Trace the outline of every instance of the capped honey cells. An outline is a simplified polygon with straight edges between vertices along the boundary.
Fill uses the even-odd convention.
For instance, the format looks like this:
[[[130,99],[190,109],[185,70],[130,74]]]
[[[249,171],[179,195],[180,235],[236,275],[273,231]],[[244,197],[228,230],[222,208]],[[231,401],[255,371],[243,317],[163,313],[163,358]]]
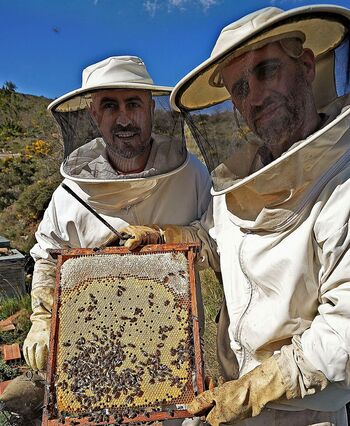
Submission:
[[[57,353],[55,373],[55,403],[58,416],[82,417],[88,413],[113,413],[115,418],[134,413],[139,414],[188,403],[193,397],[193,356],[192,323],[187,259],[182,252],[130,255],[107,254],[92,256],[81,256],[66,260],[62,266],[60,285],[61,289],[58,312],[59,322],[57,340]]]

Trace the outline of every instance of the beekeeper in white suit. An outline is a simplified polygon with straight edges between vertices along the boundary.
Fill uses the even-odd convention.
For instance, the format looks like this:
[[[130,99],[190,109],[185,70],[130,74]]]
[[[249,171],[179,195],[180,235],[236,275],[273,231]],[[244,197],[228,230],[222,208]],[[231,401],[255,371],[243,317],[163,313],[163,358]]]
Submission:
[[[173,106],[185,112],[204,155],[213,178],[213,206],[201,222],[191,227],[180,227],[167,234],[167,227],[161,227],[169,243],[175,234],[192,239],[196,231],[206,229],[218,244],[227,308],[228,349],[222,340],[218,347],[224,358],[233,352],[232,362],[224,365],[227,382],[198,396],[188,407],[192,413],[205,415],[209,424],[266,425],[347,425],[345,405],[350,399],[350,201],[349,31],[350,11],[341,7],[315,5],[284,11],[271,7],[250,14],[223,29],[209,58],[188,75],[175,87],[172,97]],[[146,237],[155,242],[159,237],[159,231],[151,227],[147,230],[130,227],[125,230],[134,236],[126,243],[133,248]],[[227,103],[233,104],[233,117],[228,121]],[[204,117],[197,112],[190,118],[190,111],[204,109]],[[224,132],[226,124],[232,126],[229,136]],[[220,133],[213,128],[215,123],[221,124]],[[207,240],[202,239],[202,247],[205,253]]]
[[[185,225],[202,216],[209,203],[211,182],[206,167],[187,151],[182,133],[183,127],[179,114],[174,114],[167,105],[171,88],[154,85],[141,58],[130,56],[109,57],[83,70],[82,87],[55,100],[48,107],[61,127],[66,157],[61,167],[64,183],[70,190],[70,194],[60,185],[55,192],[36,233],[37,242],[31,251],[35,264],[32,285],[32,326],[24,343],[23,352],[27,363],[34,371],[43,371],[46,367],[55,281],[55,262],[49,253],[50,249],[101,247],[115,241],[116,236],[101,219],[117,230],[129,224],[143,224],[152,223]],[[89,206],[84,206],[75,196],[79,198]],[[91,207],[98,217],[91,212]]]

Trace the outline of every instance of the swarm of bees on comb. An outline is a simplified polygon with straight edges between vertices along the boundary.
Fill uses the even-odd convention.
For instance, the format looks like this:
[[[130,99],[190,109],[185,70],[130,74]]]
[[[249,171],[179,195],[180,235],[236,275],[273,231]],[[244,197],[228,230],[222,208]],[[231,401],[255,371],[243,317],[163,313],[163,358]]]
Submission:
[[[59,305],[58,309],[59,327],[58,325],[54,376],[54,405],[53,414],[63,423],[66,418],[87,419],[92,423],[108,422],[111,417],[116,424],[141,416],[150,420],[154,413],[166,411],[170,419],[175,410],[192,400],[196,386],[194,382],[194,353],[191,302],[187,257],[180,252],[146,254],[109,254],[74,257],[65,261],[61,268]]]

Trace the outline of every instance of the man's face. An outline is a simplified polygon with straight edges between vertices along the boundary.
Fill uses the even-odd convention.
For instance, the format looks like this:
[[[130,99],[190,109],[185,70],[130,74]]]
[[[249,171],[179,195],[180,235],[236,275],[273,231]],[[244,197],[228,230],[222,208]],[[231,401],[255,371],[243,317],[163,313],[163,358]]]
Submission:
[[[233,102],[251,129],[272,149],[284,145],[289,141],[289,146],[283,148],[282,152],[295,142],[305,137],[305,127],[309,118],[309,106],[313,101],[311,83],[314,77],[314,59],[311,51],[305,50],[299,59],[291,58],[284,52],[279,43],[275,42],[254,51],[248,52],[236,58],[221,71],[224,83],[231,96]]]
[[[96,91],[92,94],[91,113],[97,124],[106,144],[108,154],[111,158],[120,157],[126,159],[134,159],[149,153],[153,118],[154,104],[150,92],[146,90],[128,89],[108,89]]]

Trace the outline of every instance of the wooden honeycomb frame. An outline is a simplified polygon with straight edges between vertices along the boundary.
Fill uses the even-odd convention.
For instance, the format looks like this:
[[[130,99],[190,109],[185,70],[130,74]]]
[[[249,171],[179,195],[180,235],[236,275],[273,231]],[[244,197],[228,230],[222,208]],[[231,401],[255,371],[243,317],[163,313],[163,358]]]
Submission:
[[[118,248],[112,247],[99,250],[89,249],[73,249],[61,251],[58,257],[56,286],[51,331],[47,381],[45,400],[45,406],[42,425],[49,426],[65,424],[88,425],[116,424],[134,422],[155,422],[170,419],[191,417],[183,404],[162,404],[156,409],[145,412],[137,411],[130,417],[126,415],[116,418],[111,410],[104,411],[104,416],[68,416],[63,417],[57,410],[57,348],[59,329],[59,319],[58,315],[60,302],[61,286],[60,287],[61,268],[67,260],[87,256],[96,256],[112,254],[142,255],[160,253],[182,253],[186,255],[188,270],[188,279],[190,298],[190,327],[192,331],[193,352],[191,364],[193,378],[186,386],[191,389],[186,390],[187,395],[194,395],[204,390],[203,365],[199,333],[198,315],[196,295],[196,287],[194,269],[194,259],[197,248],[196,244],[166,244],[162,245],[150,245],[132,252],[123,247]]]

